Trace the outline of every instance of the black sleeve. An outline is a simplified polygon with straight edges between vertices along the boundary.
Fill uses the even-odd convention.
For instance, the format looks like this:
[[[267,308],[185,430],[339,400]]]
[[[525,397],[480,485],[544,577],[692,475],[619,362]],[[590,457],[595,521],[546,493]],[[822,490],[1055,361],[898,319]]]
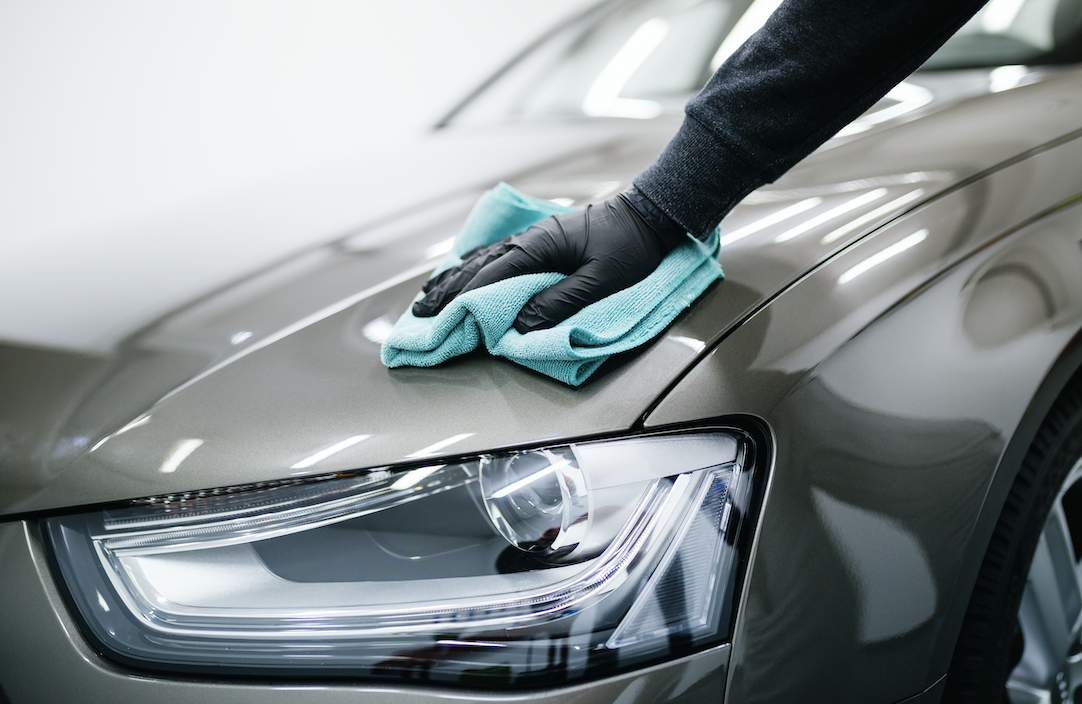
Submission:
[[[635,185],[658,207],[693,234],[704,237],[749,191],[774,180],[861,114],[918,67],[983,6],[986,0],[786,0],[759,30],[719,68],[701,92],[687,103],[684,124],[654,163],[635,179]]]

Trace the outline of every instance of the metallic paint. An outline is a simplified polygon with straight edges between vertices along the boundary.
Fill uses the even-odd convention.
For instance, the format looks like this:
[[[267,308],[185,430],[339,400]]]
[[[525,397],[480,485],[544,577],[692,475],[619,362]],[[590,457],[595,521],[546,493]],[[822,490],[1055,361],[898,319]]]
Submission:
[[[830,142],[775,184],[752,194],[723,224],[730,233],[808,199],[820,199],[799,216],[820,223],[787,237],[800,220],[781,220],[723,248],[726,277],[651,345],[614,361],[590,383],[572,390],[501,360],[474,355],[431,369],[386,370],[378,363],[378,338],[409,303],[441,245],[456,231],[478,190],[500,177],[532,195],[585,202],[630,181],[674,132],[677,122],[601,120],[533,129],[528,155],[513,172],[505,158],[520,128],[448,127],[433,138],[447,149],[468,140],[478,162],[500,163],[419,194],[417,205],[366,225],[362,210],[345,238],[314,226],[306,250],[254,273],[242,265],[199,295],[163,296],[150,323],[100,310],[101,329],[122,330],[117,344],[101,345],[96,327],[83,343],[47,349],[12,340],[0,345],[0,515],[0,594],[20,607],[0,610],[0,681],[11,701],[351,700],[359,695],[378,701],[717,701],[728,676],[727,701],[935,702],[987,536],[1014,473],[1009,460],[1040,393],[1082,327],[1082,207],[1074,202],[1082,188],[1082,69],[1034,70],[1020,86],[988,93],[988,70],[912,78],[937,94],[931,105]],[[204,682],[123,671],[88,649],[61,600],[33,529],[33,513],[162,493],[392,463],[451,439],[438,453],[456,454],[720,417],[764,419],[776,437],[775,464],[733,644],[654,668],[561,691],[501,695],[336,683]],[[905,554],[911,568],[883,580],[882,545]],[[255,201],[216,215],[216,226],[259,220],[241,212],[262,207]],[[920,188],[922,194],[845,232],[845,225]],[[143,292],[114,267],[110,285],[135,297]],[[896,615],[872,612],[891,601],[906,605]],[[343,448],[305,467],[305,460],[336,444]],[[886,538],[860,541],[852,533],[873,530]],[[869,199],[842,215],[848,198]],[[863,263],[877,262],[858,276],[845,276]],[[53,311],[45,307],[22,312],[47,318]]]
[[[708,349],[745,317],[821,263],[897,213],[885,215],[825,244],[822,240],[844,221],[836,218],[778,245],[771,241],[794,224],[782,222],[725,247],[722,257],[727,276],[654,343],[618,359],[583,388],[569,389],[505,361],[475,354],[432,369],[384,369],[378,359],[378,335],[406,308],[434,260],[425,253],[454,234],[478,191],[470,188],[409,212],[410,223],[390,222],[300,253],[297,257],[191,301],[130,334],[110,352],[69,352],[7,344],[0,347],[0,457],[0,515],[223,485],[391,463],[448,438],[469,435],[446,451],[464,453],[627,429],[699,359],[698,342]],[[772,187],[753,194],[723,224],[729,231],[811,196],[824,201],[806,215],[812,217],[873,189],[886,188],[885,202],[921,188],[925,194],[900,209],[909,210],[962,182],[1075,129],[1082,100],[1082,73],[1051,69],[1043,79],[1009,91],[939,102],[937,111],[832,141]],[[572,197],[581,202],[630,178],[664,142],[676,124],[662,120],[646,124],[612,121],[612,131],[577,159],[506,176],[516,187],[543,197]],[[1034,159],[1010,171],[1018,181],[1043,180],[1027,189],[997,180],[1005,194],[970,189],[971,198],[999,198],[978,215],[998,224],[1012,210],[1023,213],[1044,207],[1077,178],[1077,162],[1049,168]],[[289,469],[317,451],[358,435],[373,436],[305,470]],[[603,133],[592,123],[548,134],[555,144],[582,144],[581,128],[596,137]],[[158,471],[180,442],[203,440],[168,476]],[[883,204],[879,199],[846,214],[858,218]],[[441,134],[445,140],[477,137],[450,129]],[[944,209],[942,217],[956,218],[977,210]],[[954,225],[957,238],[979,223]],[[986,124],[980,131],[966,128],[978,118]],[[492,142],[505,150],[506,136],[496,135]]]
[[[1080,141],[1071,142],[987,177],[903,217],[821,267],[750,317],[692,370],[647,418],[647,428],[714,415],[753,414],[768,422],[777,436],[777,458],[733,651],[732,701],[785,701],[809,691],[832,691],[830,701],[892,702],[931,685],[947,671],[959,617],[975,576],[959,556],[983,554],[986,543],[975,530],[982,510],[998,517],[1001,502],[983,505],[1004,452],[1048,371],[1082,328],[1082,199],[1077,175],[1057,193],[1032,175],[1047,167],[1057,174],[1078,167]],[[919,569],[884,573],[884,540],[839,539],[838,524],[885,525],[916,546],[934,585],[934,612],[901,622],[911,627],[884,632],[861,605],[898,603],[895,619],[926,601],[927,580]],[[933,232],[927,240],[861,281],[862,289],[853,293],[837,280],[856,262],[923,227]],[[1026,224],[1036,201],[1053,212]],[[1044,299],[1034,306],[1000,281],[1035,296]],[[1012,215],[995,194],[1025,206]]]

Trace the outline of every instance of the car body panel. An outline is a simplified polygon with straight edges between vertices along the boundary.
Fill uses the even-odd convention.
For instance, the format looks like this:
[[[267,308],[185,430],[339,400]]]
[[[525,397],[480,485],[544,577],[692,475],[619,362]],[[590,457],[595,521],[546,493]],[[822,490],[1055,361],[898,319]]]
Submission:
[[[849,198],[882,190],[878,199],[791,237],[781,246],[760,246],[785,231],[767,228],[727,245],[721,258],[727,275],[655,342],[615,360],[584,387],[571,389],[505,361],[474,354],[431,369],[384,369],[378,359],[379,339],[413,297],[480,190],[471,186],[300,255],[179,307],[127,335],[109,351],[44,349],[13,344],[0,348],[4,378],[0,513],[11,514],[370,466],[627,430],[720,340],[758,308],[879,225],[983,173],[1000,167],[1077,129],[1082,80],[1079,70],[1050,69],[1033,74],[1029,83],[1001,93],[962,91],[940,76],[938,102],[857,135],[838,137],[771,187],[752,194],[722,225],[729,235],[804,200],[819,199],[807,218],[844,206]],[[554,156],[574,147],[582,153],[574,160],[532,166],[505,176],[514,185],[541,197],[570,197],[582,202],[627,184],[676,129],[676,121],[661,119],[644,123],[604,120],[547,131]],[[1019,191],[1030,200],[1009,203],[1020,219],[1052,204],[1074,175],[1041,167],[1032,155],[1009,172],[1021,180],[1047,178],[1042,187]],[[824,243],[831,231],[919,188],[919,197]],[[301,460],[344,439],[371,436],[306,470],[293,469]],[[203,442],[177,469],[167,461],[189,439]],[[474,128],[451,128],[440,138],[467,139],[483,153]],[[505,134],[493,127],[492,144],[507,149]],[[964,84],[971,86],[988,72],[971,72]],[[1001,213],[993,207],[982,214],[998,224]],[[953,221],[958,233],[981,223]],[[982,130],[965,129],[979,120]]]
[[[1001,462],[1050,371],[1082,330],[1082,179],[1079,174],[1080,144],[1077,139],[1015,164],[926,205],[887,226],[816,270],[739,326],[675,387],[645,421],[648,428],[713,416],[751,413],[775,431],[777,456],[734,642],[729,699],[738,702],[809,700],[889,703],[931,687],[946,672],[979,563],[1017,465]],[[924,229],[927,237],[846,282],[846,274]]]
[[[1058,383],[1081,365],[1082,311],[1082,68],[1009,68],[917,74],[907,80],[913,105],[881,103],[769,187],[753,192],[723,222],[725,281],[713,286],[654,342],[615,359],[577,390],[479,352],[430,369],[384,369],[378,345],[435,266],[481,191],[503,179],[528,194],[583,204],[618,192],[660,151],[679,125],[679,116],[496,125],[454,123],[407,149],[104,234],[57,253],[40,248],[7,265],[6,291],[21,303],[0,332],[0,587],[11,608],[0,611],[0,701],[273,701],[706,702],[815,701],[877,703],[938,701],[972,583],[1019,458]],[[228,678],[128,669],[92,649],[62,593],[37,529],[40,515],[133,498],[334,472],[718,420],[764,426],[773,440],[769,485],[738,607],[733,643],[633,672],[547,691],[497,692],[314,679]]]

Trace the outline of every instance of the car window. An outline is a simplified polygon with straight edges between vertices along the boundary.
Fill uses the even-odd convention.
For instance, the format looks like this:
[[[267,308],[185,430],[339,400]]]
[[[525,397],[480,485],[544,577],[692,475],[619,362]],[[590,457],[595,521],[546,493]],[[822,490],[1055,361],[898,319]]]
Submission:
[[[555,34],[501,75],[454,116],[456,121],[483,122],[547,118],[615,117],[650,118],[666,111],[680,110],[688,96],[696,92],[712,74],[710,60],[750,4],[745,0],[653,0],[608,5]]]
[[[767,20],[781,0],[642,0],[605,3],[558,31],[518,59],[451,114],[444,122],[502,122],[526,120],[613,117],[648,119],[667,112],[680,112],[688,98],[702,87],[716,68]],[[928,70],[1079,61],[1082,56],[1082,0],[992,0],[924,65]]]
[[[936,69],[995,66],[1032,63],[1058,63],[1057,59],[1071,60],[1070,53],[1077,53],[1077,47],[1082,21],[1082,0],[991,0],[925,64],[925,69]]]

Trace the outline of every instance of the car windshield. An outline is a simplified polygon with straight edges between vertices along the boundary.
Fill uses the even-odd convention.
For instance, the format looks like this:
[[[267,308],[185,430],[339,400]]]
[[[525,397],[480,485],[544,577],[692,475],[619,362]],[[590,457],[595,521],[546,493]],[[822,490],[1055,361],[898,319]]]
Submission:
[[[556,31],[520,57],[456,109],[444,122],[495,122],[593,117],[651,118],[666,112],[679,112],[688,98],[701,88],[716,68],[765,22],[781,0],[642,0],[635,2],[610,2],[599,5],[582,17]],[[992,0],[924,65],[923,70],[993,67],[1016,64],[1066,63],[1079,60],[1082,36],[1082,0]]]

